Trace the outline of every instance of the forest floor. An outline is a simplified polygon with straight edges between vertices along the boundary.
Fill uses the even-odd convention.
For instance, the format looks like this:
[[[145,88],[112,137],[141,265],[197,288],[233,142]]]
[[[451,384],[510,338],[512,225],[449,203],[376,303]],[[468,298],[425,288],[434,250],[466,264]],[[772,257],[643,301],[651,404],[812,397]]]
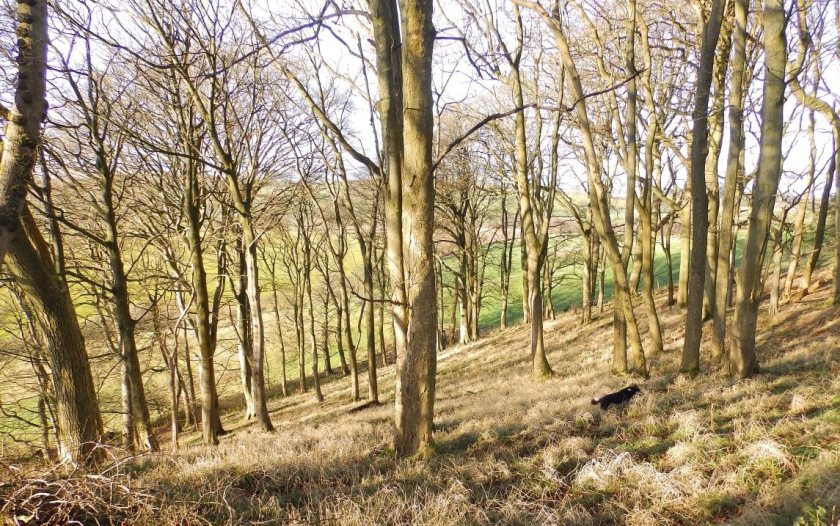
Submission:
[[[546,322],[547,356],[556,374],[541,381],[531,376],[527,327],[521,325],[489,334],[475,343],[451,347],[438,355],[435,452],[429,459],[395,459],[391,446],[394,366],[379,367],[380,406],[351,411],[349,379],[336,377],[323,384],[325,402],[317,404],[312,393],[271,398],[269,408],[278,432],[264,434],[252,423],[241,423],[239,410],[233,408],[222,417],[228,431],[217,448],[201,446],[196,432],[182,434],[180,450],[122,460],[102,478],[111,482],[110,520],[131,523],[390,525],[538,524],[794,524],[836,524],[840,514],[840,308],[826,306],[827,285],[770,318],[763,309],[758,328],[759,375],[747,381],[734,381],[706,368],[695,379],[678,374],[684,313],[658,296],[665,344],[664,354],[649,357],[651,380],[637,382],[643,392],[624,407],[601,411],[589,399],[628,385],[632,380],[610,374],[612,312],[609,308],[592,323],[582,327],[576,311]],[[703,364],[708,365],[709,323],[705,329]],[[643,334],[647,325],[641,307],[637,305]],[[132,489],[121,496],[114,486]]]

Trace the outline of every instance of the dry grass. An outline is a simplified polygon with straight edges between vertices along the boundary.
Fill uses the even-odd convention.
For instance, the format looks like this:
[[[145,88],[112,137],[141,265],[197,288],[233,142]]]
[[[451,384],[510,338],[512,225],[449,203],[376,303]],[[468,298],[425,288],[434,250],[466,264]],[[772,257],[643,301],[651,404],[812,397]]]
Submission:
[[[392,408],[390,404],[350,413],[348,380],[335,380],[324,384],[325,402],[319,406],[310,394],[271,399],[270,409],[279,432],[266,434],[228,414],[230,433],[215,450],[198,445],[196,435],[185,435],[182,450],[131,461],[119,469],[120,484],[141,497],[142,505],[113,500],[130,523],[297,524],[352,525],[395,524],[459,525],[468,524],[791,524],[807,506],[840,507],[840,310],[824,306],[825,290],[798,304],[786,306],[778,317],[759,320],[761,375],[739,383],[707,370],[693,380],[678,374],[683,312],[661,306],[666,349],[661,356],[651,357],[652,379],[640,384],[643,392],[626,407],[603,412],[588,403],[591,396],[624,386],[630,380],[609,375],[611,311],[584,328],[571,313],[546,324],[549,359],[558,374],[541,382],[531,377],[527,349],[528,331],[522,326],[495,333],[473,344],[448,349],[440,355],[437,404],[437,454],[426,460],[396,460],[390,447]],[[380,369],[381,399],[393,401],[393,366]]]

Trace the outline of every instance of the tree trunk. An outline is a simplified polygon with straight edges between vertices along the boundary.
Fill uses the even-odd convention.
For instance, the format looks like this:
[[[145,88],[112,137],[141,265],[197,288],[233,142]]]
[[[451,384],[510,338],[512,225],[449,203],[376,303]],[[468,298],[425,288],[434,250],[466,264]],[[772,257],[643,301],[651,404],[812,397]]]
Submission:
[[[715,287],[719,229],[718,219],[720,204],[718,170],[723,138],[726,82],[727,71],[730,59],[732,24],[732,2],[724,1],[726,13],[723,18],[717,55],[714,61],[713,81],[714,85],[714,94],[709,112],[708,123],[709,128],[708,145],[709,150],[705,160],[705,177],[708,196],[708,226],[702,319],[712,319],[714,309],[716,288]]]
[[[265,389],[264,369],[265,357],[265,339],[260,292],[257,250],[257,241],[252,220],[249,214],[240,217],[242,228],[243,240],[247,278],[246,290],[250,317],[250,327],[253,345],[250,364],[252,379],[252,389],[257,421],[263,431],[273,431],[274,427],[268,413]]]
[[[31,179],[41,138],[41,122],[45,118],[47,109],[46,96],[46,69],[48,41],[48,9],[46,0],[17,0],[17,58],[18,71],[14,103],[9,110],[0,156],[0,267],[14,240],[19,225],[18,218],[24,206],[29,182]]]
[[[741,379],[752,375],[756,369],[755,337],[760,297],[760,266],[766,247],[767,235],[781,172],[782,156],[781,147],[783,132],[783,113],[786,63],[785,12],[781,0],[765,0],[763,14],[765,62],[764,88],[761,115],[761,143],[760,158],[754,189],[748,230],[744,251],[736,277],[736,305],[730,361],[730,372]]]
[[[805,220],[816,177],[816,161],[817,151],[814,127],[814,109],[808,112],[809,121],[807,130],[809,142],[809,152],[808,181],[804,192],[801,197],[795,221],[790,258],[783,289],[783,298],[787,299],[791,297],[793,283],[801,254],[805,227]]]
[[[840,190],[835,192],[835,250],[832,292],[832,301],[834,305],[840,304]],[[840,152],[836,145],[840,144],[840,123],[835,123],[833,133],[835,148],[833,157],[834,175],[836,182],[836,188],[840,189]]]
[[[256,416],[256,408],[255,404],[252,367],[253,357],[253,337],[250,324],[248,322],[250,318],[248,299],[246,292],[248,278],[246,270],[245,256],[242,242],[238,240],[236,244],[239,264],[238,271],[239,286],[235,296],[237,301],[237,326],[238,344],[237,348],[240,367],[240,377],[245,403],[245,413],[243,419],[248,422]]]
[[[785,219],[783,215],[782,220],[774,232],[771,267],[770,298],[768,309],[768,314],[773,315],[777,314],[779,310],[779,291],[782,262],[782,258],[784,250],[783,241],[783,234]]]
[[[831,192],[838,164],[835,156],[832,156],[826,174],[826,180],[824,184],[823,190],[817,215],[817,220],[813,245],[809,257],[808,263],[805,268],[803,274],[800,287],[803,293],[807,294],[811,286],[812,279],[812,275],[817,266],[823,245]],[[833,150],[836,151],[840,145],[835,133],[835,138],[833,144]]]
[[[329,327],[329,323],[330,319],[329,314],[329,295],[325,291],[324,300],[324,316],[322,328],[322,350],[324,354],[326,376],[331,377],[334,373],[331,363],[329,337],[330,332]]]
[[[705,279],[706,275],[706,258],[707,234],[709,221],[708,208],[708,197],[706,192],[705,167],[708,150],[708,117],[709,95],[713,78],[713,69],[715,54],[723,16],[723,0],[713,0],[709,18],[703,29],[702,43],[693,114],[693,121],[690,176],[691,182],[692,230],[690,262],[687,284],[687,308],[685,326],[685,337],[681,365],[681,372],[692,374],[699,372],[700,362],[700,343],[702,335],[702,315]]]
[[[272,278],[272,289],[274,308],[274,314],[278,341],[280,349],[281,388],[283,396],[289,396],[286,363],[286,352],[279,309],[279,305],[276,285],[276,281]],[[339,324],[338,328],[339,334],[339,344],[340,346],[341,318],[341,312],[339,309],[338,318]]]
[[[150,420],[148,405],[146,399],[135,336],[136,321],[131,317],[127,277],[122,259],[117,230],[117,222],[111,193],[113,180],[112,173],[102,173],[105,179],[103,194],[105,220],[107,224],[106,237],[111,279],[109,290],[112,296],[114,321],[118,330],[121,350],[128,380],[130,408],[135,429],[135,437],[146,451],[155,451],[159,449]]]
[[[743,126],[744,82],[744,71],[746,60],[746,47],[748,0],[734,0],[734,34],[733,41],[734,51],[731,67],[731,82],[729,102],[729,140],[726,173],[720,223],[715,282],[715,304],[713,316],[713,329],[711,355],[712,366],[717,366],[726,355],[725,344],[727,300],[730,288],[731,252],[735,245],[736,238],[733,238],[733,227],[736,217],[736,194],[738,186],[738,178],[742,171],[741,158],[744,141]]]
[[[592,276],[594,272],[592,267],[593,261],[593,256],[592,235],[591,228],[587,228],[583,233],[581,242],[583,246],[582,277],[582,309],[581,320],[585,324],[592,322],[592,300],[593,294],[592,290],[593,280]]]
[[[312,360],[311,371],[313,379],[316,401],[320,403],[324,399],[321,389],[319,372],[318,367],[318,353],[317,340],[315,328],[315,316],[314,305],[312,297],[312,286],[311,282],[312,266],[312,258],[310,241],[306,234],[303,235],[304,245],[304,284],[307,301],[307,308],[309,312],[309,321],[308,334]]]
[[[375,328],[375,304],[373,300],[375,298],[374,285],[374,273],[372,247],[366,246],[362,256],[365,261],[363,273],[363,283],[364,293],[368,304],[365,310],[365,320],[366,344],[368,367],[368,382],[369,390],[368,395],[370,402],[379,403],[377,377],[377,360],[375,342],[376,335]],[[436,296],[432,298],[436,300]]]
[[[9,269],[31,303],[34,317],[43,334],[55,392],[58,427],[59,457],[63,460],[80,463],[95,463],[101,458],[101,451],[95,447],[102,434],[102,422],[84,342],[69,292],[62,278],[55,271],[49,256],[49,250],[30,216],[25,211],[23,219],[25,226],[19,223],[11,229],[15,234],[11,241]]]
[[[676,214],[672,212],[669,216],[667,224],[663,229],[661,233],[661,243],[665,257],[666,263],[667,285],[667,298],[666,305],[670,307],[674,305],[676,301],[675,296],[675,288],[673,266],[673,259],[671,249],[671,242]]]
[[[677,299],[676,303],[678,307],[685,308],[688,301],[688,280],[691,246],[691,189],[690,178],[686,178],[684,193],[685,204],[680,211],[680,263],[678,275],[677,295]]]
[[[403,69],[402,87],[403,137],[404,164],[401,176],[402,190],[404,270],[407,306],[404,353],[398,353],[395,398],[395,444],[398,455],[424,454],[433,446],[433,418],[436,366],[436,299],[433,258],[434,205],[435,199],[432,168],[432,152],[433,134],[432,63],[435,32],[432,19],[433,3],[429,0],[403,1],[401,5],[403,40],[401,48]]]

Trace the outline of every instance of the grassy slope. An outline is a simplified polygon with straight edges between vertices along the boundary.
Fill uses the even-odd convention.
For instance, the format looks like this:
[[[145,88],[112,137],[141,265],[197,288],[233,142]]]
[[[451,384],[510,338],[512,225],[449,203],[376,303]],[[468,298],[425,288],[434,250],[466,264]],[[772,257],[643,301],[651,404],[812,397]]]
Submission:
[[[591,396],[623,386],[627,380],[609,375],[610,308],[590,326],[582,327],[570,312],[547,324],[548,357],[558,376],[544,381],[532,380],[527,355],[528,330],[521,326],[492,334],[473,344],[450,348],[439,356],[436,439],[440,450],[433,459],[395,461],[390,448],[392,405],[349,413],[347,380],[334,380],[325,385],[326,401],[318,407],[310,394],[271,399],[270,408],[280,431],[265,435],[227,415],[227,427],[233,431],[216,450],[190,444],[175,454],[148,459],[139,469],[137,484],[162,498],[151,522],[205,519],[215,523],[278,519],[296,524],[557,524],[790,524],[805,504],[840,505],[840,309],[825,306],[826,286],[802,303],[784,306],[779,317],[761,316],[758,342],[762,373],[754,379],[738,383],[706,372],[693,381],[677,374],[683,313],[661,306],[666,351],[652,360],[652,380],[640,384],[644,393],[623,410],[600,411],[587,403]],[[393,367],[385,367],[380,382],[386,403],[393,400]],[[197,441],[194,435],[184,437],[184,444]]]

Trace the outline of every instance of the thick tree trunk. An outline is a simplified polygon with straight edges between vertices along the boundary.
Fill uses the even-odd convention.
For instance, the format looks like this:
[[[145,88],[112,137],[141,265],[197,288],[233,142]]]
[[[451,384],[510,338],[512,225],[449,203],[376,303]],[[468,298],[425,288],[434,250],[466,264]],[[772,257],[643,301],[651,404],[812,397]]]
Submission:
[[[702,43],[693,114],[693,121],[690,176],[692,189],[692,232],[690,261],[687,288],[687,304],[685,336],[681,365],[681,371],[691,374],[697,374],[700,366],[700,343],[702,335],[702,316],[707,257],[706,251],[709,220],[705,173],[706,158],[708,153],[708,117],[709,95],[713,78],[713,68],[716,48],[723,18],[724,0],[713,0],[709,18],[703,29]]]
[[[120,353],[121,383],[121,398],[122,420],[122,433],[123,447],[133,453],[136,449],[136,435],[133,415],[132,413],[131,390],[131,380],[129,370],[125,356]]]
[[[24,206],[28,184],[31,179],[41,138],[40,125],[46,114],[46,70],[48,39],[47,0],[17,0],[17,59],[18,71],[14,103],[6,116],[7,121],[0,154],[0,267],[17,233],[19,216]]]
[[[403,1],[401,5],[401,25],[403,32],[402,54],[403,74],[402,82],[403,142],[404,163],[401,180],[402,184],[403,237],[406,297],[408,310],[404,353],[398,353],[395,398],[395,446],[399,456],[423,454],[433,447],[433,419],[436,367],[436,324],[434,262],[433,256],[434,206],[435,199],[432,168],[433,119],[432,74],[431,70],[435,31],[432,19],[433,3],[429,0]]]
[[[760,297],[760,266],[766,247],[766,241],[781,172],[782,156],[781,147],[783,132],[783,113],[786,63],[785,12],[781,0],[765,0],[763,15],[765,59],[765,68],[763,98],[761,114],[761,150],[745,247],[736,278],[737,285],[735,317],[733,327],[733,340],[730,357],[730,372],[741,379],[751,376],[756,369],[755,337]]]
[[[26,211],[23,218],[26,228],[21,223],[12,228],[14,234],[11,243],[9,270],[21,287],[25,296],[31,303],[35,320],[44,337],[55,393],[58,430],[59,457],[63,460],[81,463],[93,463],[99,460],[102,452],[95,447],[102,434],[102,422],[84,341],[69,292],[62,278],[55,273],[46,244],[34,225],[34,221]]]

